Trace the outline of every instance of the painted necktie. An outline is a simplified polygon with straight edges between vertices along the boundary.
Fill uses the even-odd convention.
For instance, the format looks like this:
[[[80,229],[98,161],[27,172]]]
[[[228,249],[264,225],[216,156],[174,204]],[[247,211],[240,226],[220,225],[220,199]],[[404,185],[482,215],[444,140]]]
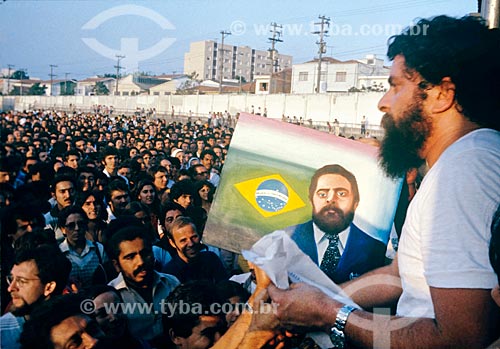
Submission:
[[[329,240],[329,244],[326,250],[321,263],[320,269],[331,278],[332,278],[336,268],[341,256],[338,248],[339,238],[337,234],[325,235]]]

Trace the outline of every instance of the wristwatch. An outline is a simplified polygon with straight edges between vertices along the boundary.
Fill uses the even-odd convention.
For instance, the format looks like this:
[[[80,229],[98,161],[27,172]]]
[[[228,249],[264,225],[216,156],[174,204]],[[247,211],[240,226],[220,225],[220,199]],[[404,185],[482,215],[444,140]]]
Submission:
[[[349,316],[351,312],[358,309],[354,307],[349,305],[345,305],[338,311],[335,323],[331,329],[330,339],[332,343],[334,348],[344,349],[346,344],[344,330]]]

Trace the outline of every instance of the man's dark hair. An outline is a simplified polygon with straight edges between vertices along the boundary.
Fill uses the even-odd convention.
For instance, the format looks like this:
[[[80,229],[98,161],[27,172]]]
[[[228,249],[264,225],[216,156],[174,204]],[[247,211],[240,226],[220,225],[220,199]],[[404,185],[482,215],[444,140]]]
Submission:
[[[77,169],[77,173],[78,177],[81,173],[90,173],[94,175],[95,176],[97,171],[96,170],[96,169],[90,166],[79,166]]]
[[[343,167],[337,164],[333,164],[331,165],[326,165],[316,171],[311,179],[309,190],[309,198],[312,199],[316,190],[319,177],[328,174],[336,174],[342,176],[350,182],[352,191],[354,198],[354,202],[357,203],[359,202],[360,198],[357,181],[354,175]]]
[[[7,239],[7,234],[14,234],[17,229],[17,219],[24,221],[29,221],[33,222],[33,225],[43,228],[45,224],[44,216],[39,207],[21,202],[20,203],[14,204],[6,208],[0,214],[1,219],[0,221],[1,227],[1,231],[2,239]]]
[[[165,226],[165,218],[166,214],[170,211],[179,210],[183,216],[185,214],[185,210],[183,206],[182,206],[177,203],[169,201],[166,204],[162,206],[161,213],[159,218],[161,226]]]
[[[148,175],[149,175],[154,179],[155,174],[159,172],[162,172],[167,174],[168,176],[169,172],[164,166],[158,165],[153,165],[155,166],[151,166],[147,171]]]
[[[67,218],[72,214],[77,214],[81,215],[84,220],[88,221],[87,215],[86,214],[80,206],[71,205],[69,206],[64,208],[59,212],[58,219],[58,226],[61,227],[65,227]]]
[[[119,157],[119,151],[115,147],[109,146],[105,146],[101,151],[100,153],[101,157],[101,161],[105,161],[104,160],[107,156],[114,155],[118,157]]]
[[[82,141],[84,141],[86,145],[86,142],[84,138],[80,136],[81,137],[75,137],[72,142],[72,145],[75,149],[76,147],[76,143]]]
[[[32,232],[23,235],[18,238],[14,243],[14,248],[17,254],[22,250],[30,250],[42,245],[48,244],[49,245],[54,245],[58,247],[57,241],[55,235],[53,231],[49,229],[44,229],[41,227],[34,227]]]
[[[50,151],[50,155],[52,159],[56,159],[55,158],[60,156],[61,158],[68,150],[68,146],[66,142],[62,141],[56,141],[52,146],[51,150]]]
[[[218,158],[214,151],[211,149],[206,149],[202,151],[200,155],[200,160],[204,160],[203,159],[207,154],[212,155],[214,160],[216,160]]]
[[[64,161],[67,161],[71,155],[76,156],[80,159],[82,157],[80,151],[76,149],[72,148],[65,153],[64,157]]]
[[[76,179],[76,177],[77,173],[75,169],[71,167],[63,165],[63,166],[58,169],[56,173],[57,176],[69,176],[75,179]]]
[[[439,85],[443,78],[449,77],[455,85],[455,96],[459,110],[466,118],[483,126],[491,127],[498,130],[500,121],[498,117],[500,110],[500,86],[498,82],[500,78],[500,31],[496,29],[488,29],[483,19],[475,16],[466,16],[459,19],[446,16],[438,16],[431,19],[422,19],[415,24],[407,28],[400,34],[390,38],[387,56],[392,60],[398,55],[404,56],[407,72],[411,78],[414,72],[419,73],[425,81],[420,82],[419,87],[424,90],[430,85]]]
[[[111,195],[113,191],[123,191],[129,194],[130,194],[129,189],[127,185],[123,180],[124,179],[118,179],[118,178],[113,180],[108,184],[105,197],[108,204],[111,200]]]
[[[43,285],[52,281],[56,281],[56,286],[54,291],[54,295],[61,294],[66,286],[68,282],[69,275],[72,267],[71,263],[56,245],[43,244],[32,249],[20,249],[16,255],[15,260],[15,265],[32,260],[35,262],[39,271],[39,277]]]
[[[206,169],[204,165],[200,163],[199,164],[195,164],[190,166],[188,170],[188,173],[191,178],[194,182],[195,179],[196,181],[195,176],[198,174],[196,170],[197,168],[202,167]]]
[[[227,301],[231,298],[236,296],[240,298],[242,302],[246,302],[250,296],[250,293],[240,284],[234,281],[228,280],[224,280],[217,283],[216,286],[215,291],[223,300]]]
[[[33,175],[39,173],[42,181],[50,182],[51,179],[55,177],[55,172],[52,166],[48,163],[42,162],[38,162],[38,163],[31,165],[30,169],[29,170],[30,174]]]
[[[121,162],[120,163],[118,167],[118,169],[125,168],[131,168],[131,163],[130,159],[127,159]]]
[[[53,349],[54,347],[51,337],[51,332],[52,328],[59,324],[64,320],[74,315],[86,316],[81,309],[81,303],[85,300],[82,294],[67,294],[69,295],[57,296],[46,301],[36,308],[30,316],[30,320],[25,323],[20,338],[21,348],[26,349]]]
[[[145,247],[152,249],[152,244],[148,237],[148,232],[144,226],[129,226],[131,227],[126,227],[119,230],[115,233],[109,238],[108,245],[109,249],[106,251],[109,252],[111,260],[118,260],[120,253],[120,247],[121,242],[126,241],[132,241],[138,238],[143,239]]]
[[[76,186],[75,179],[73,176],[65,175],[56,175],[53,180],[51,184],[51,191],[55,193],[55,189],[58,183],[67,181],[72,183],[75,190],[76,190]]]
[[[221,312],[213,310],[221,308],[212,306],[215,304],[222,304],[221,299],[215,291],[215,285],[207,281],[197,280],[187,282],[176,287],[166,298],[166,303],[173,305],[167,308],[174,311],[163,317],[164,328],[164,332],[168,334],[169,330],[173,330],[175,336],[186,338],[192,334],[192,329],[200,323],[200,315],[206,315],[219,316],[221,320],[221,324],[225,329],[225,321]],[[202,311],[190,312],[182,311],[179,304],[187,304],[194,307],[196,305]],[[215,329],[222,335],[222,327]]]
[[[489,249],[489,254],[490,262],[496,274],[497,274],[498,282],[500,285],[500,205],[494,215],[491,227],[491,234],[492,232]]]
[[[184,194],[188,194],[189,195],[194,196],[194,186],[193,182],[189,179],[185,179],[175,183],[172,187],[171,187],[169,196],[172,201],[177,199]]]

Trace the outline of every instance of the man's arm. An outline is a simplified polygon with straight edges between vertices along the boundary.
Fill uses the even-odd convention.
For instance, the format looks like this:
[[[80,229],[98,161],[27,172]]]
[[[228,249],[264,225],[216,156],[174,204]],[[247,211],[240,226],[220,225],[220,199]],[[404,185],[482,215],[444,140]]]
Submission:
[[[391,347],[395,348],[430,347],[476,348],[483,347],[493,340],[498,320],[494,305],[490,295],[490,290],[476,289],[447,289],[431,287],[431,295],[435,311],[435,319],[423,318],[407,318],[385,315],[377,315],[361,310],[356,310],[349,316],[345,330],[348,342],[364,347]],[[335,321],[338,310],[344,305],[324,295],[318,288],[304,284],[295,284],[288,290],[280,290],[272,285],[268,289],[273,302],[277,303],[277,314],[282,324],[306,327],[319,328],[328,334]],[[374,291],[374,297],[378,298]]]
[[[335,322],[337,311],[343,305],[331,299],[315,287],[300,283],[292,284],[288,290],[281,290],[271,284],[268,288],[269,295],[273,302],[278,304],[277,311],[278,317],[283,324],[287,325],[320,328],[328,332]],[[385,306],[392,303],[398,299],[401,293],[401,287],[396,257],[392,264],[376,269],[357,278],[341,285],[345,293],[356,303],[365,309],[377,306]]]
[[[405,318],[393,316],[376,315],[362,311],[354,311],[349,318],[345,330],[346,336],[351,343],[362,346],[379,346],[395,348],[421,348],[428,347],[479,348],[484,347],[494,339],[495,330],[498,323],[498,318],[495,307],[490,296],[490,290],[476,289],[448,289],[431,287],[430,290],[435,312],[435,319],[425,318]]]
[[[350,281],[344,283],[340,285],[346,294],[358,305],[365,309],[369,309],[375,306],[386,306],[394,304],[399,298],[402,292],[401,283],[399,276],[398,259],[397,255],[390,265],[378,268]]]

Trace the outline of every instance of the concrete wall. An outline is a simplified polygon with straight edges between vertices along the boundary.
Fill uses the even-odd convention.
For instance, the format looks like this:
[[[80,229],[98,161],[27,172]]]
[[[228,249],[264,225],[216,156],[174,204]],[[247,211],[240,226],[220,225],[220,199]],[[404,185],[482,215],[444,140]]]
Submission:
[[[335,93],[313,94],[282,94],[260,95],[233,94],[213,95],[179,95],[157,96],[144,95],[138,96],[32,96],[0,97],[2,111],[14,108],[18,110],[39,109],[68,109],[70,104],[80,110],[91,110],[93,105],[100,105],[113,106],[117,112],[133,112],[138,108],[150,109],[155,108],[158,115],[170,115],[173,104],[176,114],[188,115],[190,109],[194,115],[207,116],[210,111],[221,112],[227,110],[233,115],[239,112],[249,112],[253,104],[255,110],[267,108],[268,117],[281,119],[282,115],[301,117],[305,120],[311,119],[315,122],[324,123],[333,121],[336,117],[341,123],[359,124],[363,114],[367,117],[369,124],[373,126],[378,125],[383,114],[377,109],[377,104],[383,94],[382,92],[370,92],[366,93]]]

